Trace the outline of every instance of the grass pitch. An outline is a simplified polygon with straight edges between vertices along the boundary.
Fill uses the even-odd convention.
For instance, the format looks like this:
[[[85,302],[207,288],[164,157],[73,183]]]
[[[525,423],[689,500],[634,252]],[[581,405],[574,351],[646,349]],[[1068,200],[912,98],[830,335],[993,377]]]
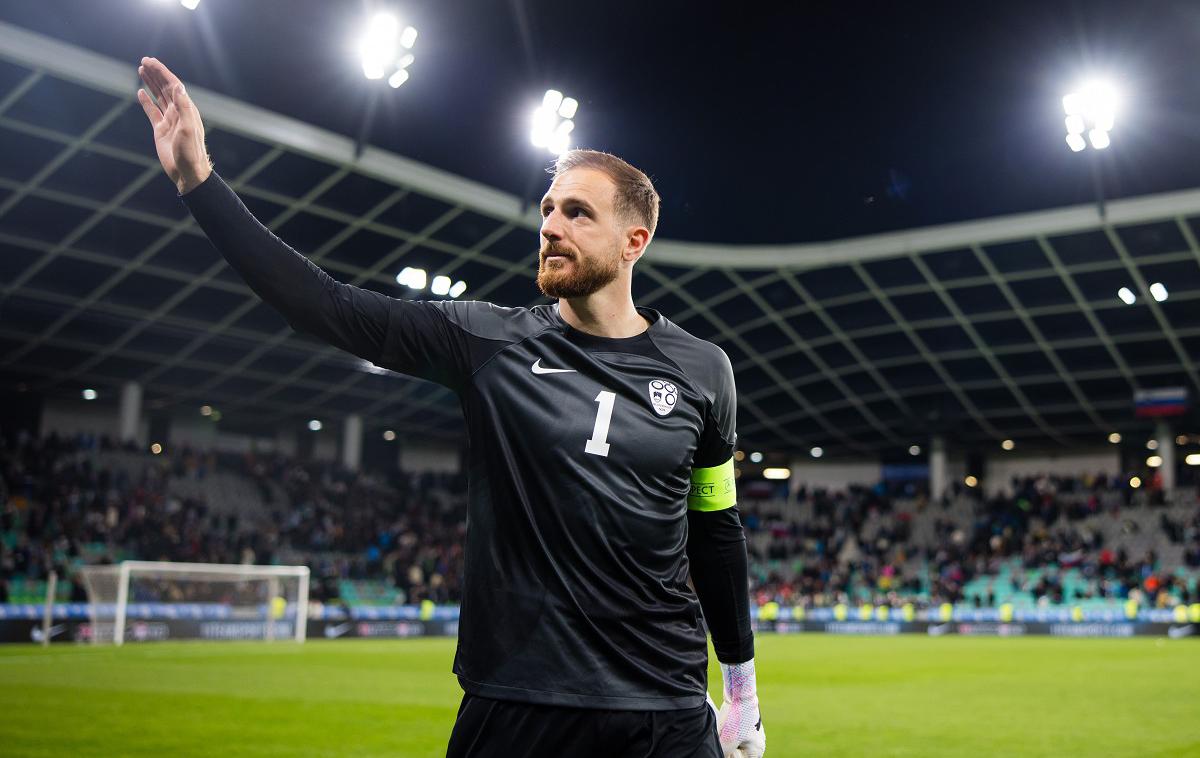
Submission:
[[[758,636],[759,689],[770,758],[808,756],[1200,756],[1200,640],[1023,638]],[[121,648],[0,646],[0,756],[441,756],[462,694],[449,670],[453,653],[452,639],[389,640],[315,640],[304,645],[249,643],[149,643]],[[719,702],[719,672],[709,673]]]

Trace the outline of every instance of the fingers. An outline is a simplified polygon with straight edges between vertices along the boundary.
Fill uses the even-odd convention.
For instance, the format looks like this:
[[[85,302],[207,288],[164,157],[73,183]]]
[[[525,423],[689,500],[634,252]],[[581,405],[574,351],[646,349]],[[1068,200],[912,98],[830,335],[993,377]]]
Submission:
[[[164,89],[163,80],[159,72],[164,66],[156,59],[148,57],[143,57],[139,69],[139,73],[145,81],[149,84],[156,99],[161,98]]]
[[[155,97],[160,100],[165,97],[170,100],[174,100],[177,93],[184,93],[183,83],[160,61],[155,58],[147,57],[142,59],[142,66],[155,90]]]
[[[161,79],[164,91],[168,88],[175,85],[182,87],[182,83],[162,62],[155,58],[148,58],[151,70]]]
[[[162,112],[158,106],[152,101],[148,93],[143,89],[137,90],[137,98],[152,125],[157,125],[164,117]]]
[[[147,63],[151,59],[143,58],[144,63],[138,69],[139,76],[145,85],[149,92],[157,102],[165,106],[162,102],[163,98],[162,91],[157,81]]]

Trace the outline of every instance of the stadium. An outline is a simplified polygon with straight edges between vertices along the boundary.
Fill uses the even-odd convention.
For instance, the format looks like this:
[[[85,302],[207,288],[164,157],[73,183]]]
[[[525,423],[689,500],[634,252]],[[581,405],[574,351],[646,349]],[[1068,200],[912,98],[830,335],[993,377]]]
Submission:
[[[710,755],[672,731],[610,743],[594,714],[660,729],[675,713],[698,717],[716,755],[767,756],[1200,756],[1200,411],[1200,163],[1180,158],[1197,145],[1200,14],[1191,3],[1016,3],[990,12],[966,5],[738,9],[714,5],[557,3],[64,0],[0,6],[0,643],[0,754],[9,755],[437,756],[442,755]],[[650,177],[655,209],[618,250],[635,329],[592,332],[584,305],[596,292],[556,291],[548,272],[585,270],[592,208],[581,168],[555,163],[583,147],[616,154]],[[205,162],[188,164],[169,129],[192,110]],[[507,705],[546,729],[536,743],[497,726]],[[247,261],[283,242],[299,253],[266,274]],[[545,688],[527,687],[534,674],[560,683],[594,676],[595,689]],[[493,724],[473,723],[470,704],[491,699]],[[315,297],[291,276],[296,269],[324,279]],[[619,179],[600,170],[625,223]]]

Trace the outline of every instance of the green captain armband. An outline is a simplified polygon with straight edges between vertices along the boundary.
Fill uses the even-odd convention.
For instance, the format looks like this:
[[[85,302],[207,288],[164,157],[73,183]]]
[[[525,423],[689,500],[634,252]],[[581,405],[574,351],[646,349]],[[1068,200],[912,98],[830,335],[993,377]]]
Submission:
[[[709,511],[723,510],[732,507],[736,504],[736,493],[734,467],[734,461],[732,457],[724,463],[716,466],[704,468],[693,468],[691,476],[691,486],[687,505],[690,510]]]

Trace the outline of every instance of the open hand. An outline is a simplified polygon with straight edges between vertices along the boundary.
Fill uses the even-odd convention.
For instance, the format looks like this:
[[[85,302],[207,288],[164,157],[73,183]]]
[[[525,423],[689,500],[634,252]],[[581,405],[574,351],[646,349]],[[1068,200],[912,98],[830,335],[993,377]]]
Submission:
[[[176,186],[180,194],[184,194],[202,183],[211,174],[211,164],[204,144],[204,126],[197,109],[180,81],[165,65],[155,58],[143,57],[138,72],[146,87],[138,90],[137,97],[152,125],[157,155],[167,175]],[[146,90],[154,95],[153,100]]]

